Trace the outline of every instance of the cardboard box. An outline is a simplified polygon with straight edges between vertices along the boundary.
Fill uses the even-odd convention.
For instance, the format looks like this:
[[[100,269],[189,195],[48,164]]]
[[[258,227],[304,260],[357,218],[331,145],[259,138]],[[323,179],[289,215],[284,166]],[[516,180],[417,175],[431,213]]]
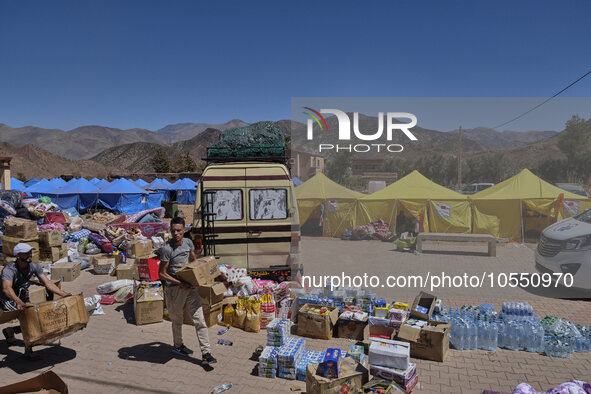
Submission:
[[[60,230],[51,230],[49,231],[42,231],[38,233],[39,237],[39,242],[42,247],[51,247],[56,246],[62,248],[62,236]]]
[[[133,241],[128,244],[127,252],[127,256],[138,259],[141,258],[148,258],[152,253],[152,244],[151,240],[145,240],[141,241],[139,240],[137,241]]]
[[[406,342],[377,338],[371,341],[369,351],[369,358],[372,365],[382,366],[388,368],[395,368],[405,370],[409,367],[410,359],[410,344]]]
[[[159,275],[160,259],[155,257],[151,257],[149,258],[144,258],[140,259],[137,265],[138,273],[140,279],[143,280],[154,281],[160,279]]]
[[[61,243],[60,246],[48,247],[42,247],[39,253],[39,257],[41,261],[49,261],[54,262],[59,260],[67,256],[67,249],[65,250],[63,249]]]
[[[193,286],[204,286],[213,283],[215,278],[219,276],[220,274],[217,261],[214,256],[208,256],[206,257],[200,258],[189,264],[184,266],[176,272],[176,277],[182,280]]]
[[[445,361],[449,349],[450,327],[449,323],[434,321],[429,321],[430,325],[420,329],[409,326],[405,324],[401,326],[398,336],[399,339],[410,342],[410,354],[414,357],[441,362]]]
[[[12,384],[0,387],[0,393],[28,393],[43,394],[47,393],[54,394],[58,393],[61,394],[68,394],[68,385],[63,381],[59,375],[52,371],[48,371],[36,377]]]
[[[81,264],[78,262],[64,262],[60,263],[55,263],[51,268],[51,279],[59,279],[63,282],[69,282],[75,280],[80,274],[81,268]]]
[[[115,259],[115,264],[113,268],[108,275],[113,276],[117,276],[117,269],[119,265],[124,263],[126,264],[133,265],[137,265],[136,263],[136,259],[134,258],[128,257],[121,255],[123,257]]]
[[[39,245],[38,238],[34,238],[12,237],[4,235],[1,235],[0,237],[2,241],[2,252],[9,255],[14,256],[13,251],[15,246],[19,243],[24,243],[28,244],[39,252]]]
[[[120,264],[123,260],[124,256],[120,254],[114,255],[102,254],[94,255],[91,259],[91,264],[95,273],[103,275],[109,274],[109,272]]]
[[[0,324],[2,324],[10,322],[18,318],[22,311],[16,310],[18,311],[4,311],[0,308]]]
[[[47,295],[45,287],[41,286],[33,285],[29,287],[29,302],[35,304],[48,301],[47,300]]]
[[[215,283],[210,285],[203,286],[199,286],[198,290],[203,305],[211,305],[216,304],[224,300],[224,294],[227,290],[224,284],[220,282]]]
[[[24,340],[28,346],[44,344],[66,335],[85,328],[88,321],[88,314],[85,307],[83,295],[78,295],[66,297],[59,300],[45,302],[32,306],[27,306],[19,318]]]
[[[332,339],[334,327],[338,320],[339,313],[338,308],[328,307],[322,307],[310,304],[306,304],[298,311],[298,316],[297,335],[301,336],[305,336],[322,339]],[[323,315],[314,311],[320,308],[326,309],[330,313]]]
[[[118,265],[115,271],[116,272],[116,276],[118,280],[122,279],[137,280],[139,279],[138,269],[137,265],[128,263],[126,264],[122,264]]]
[[[139,287],[134,290],[134,309],[136,325],[141,325],[159,322],[163,321],[164,299],[161,288],[157,288],[151,287],[147,288]]]
[[[224,305],[222,302],[209,306],[203,305],[203,311],[206,323],[208,327],[210,327],[218,324],[218,315],[222,314],[223,309]],[[189,316],[189,324],[193,324]]]
[[[20,218],[13,218],[5,220],[5,229],[4,234],[9,237],[19,238],[26,239],[34,239],[38,238],[37,231],[37,222]]]
[[[342,360],[339,378],[333,379],[324,378],[322,375],[322,368],[321,364],[315,363],[308,365],[306,371],[306,394],[332,394],[353,393],[358,391],[368,380],[368,370],[352,358],[348,357]]]
[[[368,321],[367,317],[362,321],[345,319],[340,317],[337,322],[337,338],[345,338],[354,340],[361,341],[369,337],[369,328]]]
[[[430,320],[432,314],[434,309],[437,298],[436,296],[422,291],[417,296],[414,301],[411,307],[410,313],[410,317],[422,320]],[[427,312],[423,312],[416,310],[417,306],[425,308]]]

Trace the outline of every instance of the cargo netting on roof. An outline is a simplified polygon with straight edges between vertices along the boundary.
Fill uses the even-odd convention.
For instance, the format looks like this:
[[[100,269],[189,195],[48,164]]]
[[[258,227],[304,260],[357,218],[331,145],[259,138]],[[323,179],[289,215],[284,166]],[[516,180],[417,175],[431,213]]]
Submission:
[[[217,160],[256,159],[284,159],[286,155],[286,150],[285,141],[282,129],[276,122],[265,121],[252,124],[245,127],[228,129],[222,132],[218,141],[211,145],[207,151],[208,160]]]

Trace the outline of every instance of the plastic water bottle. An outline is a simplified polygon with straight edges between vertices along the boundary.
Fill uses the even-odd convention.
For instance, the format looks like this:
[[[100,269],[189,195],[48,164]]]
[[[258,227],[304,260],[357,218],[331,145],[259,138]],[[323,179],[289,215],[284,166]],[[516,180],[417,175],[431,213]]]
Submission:
[[[478,335],[478,340],[477,347],[480,349],[484,349],[485,344],[484,343],[484,337],[485,339],[484,330],[484,323],[482,320],[478,319],[477,323]]]
[[[217,343],[221,345],[230,346],[234,345],[233,344],[233,342],[225,339],[219,339]]]
[[[498,329],[497,340],[497,346],[500,347],[504,347],[505,345],[504,338],[505,332],[504,334],[505,328],[505,324],[502,317],[501,317],[497,325]]]
[[[478,331],[476,324],[473,319],[469,320],[470,330],[471,331],[470,340],[471,340],[470,347],[471,350],[475,350],[477,349],[477,345]]]
[[[233,387],[233,385],[230,381],[229,383],[225,383],[222,385],[214,387],[214,389],[212,390],[211,394],[218,394],[226,391]]]
[[[489,329],[489,350],[495,352],[496,352],[497,347],[498,343],[498,327],[497,325],[496,320],[493,316]]]
[[[222,329],[218,331],[218,335],[222,335],[227,332],[230,328],[231,327],[226,327],[222,328]]]

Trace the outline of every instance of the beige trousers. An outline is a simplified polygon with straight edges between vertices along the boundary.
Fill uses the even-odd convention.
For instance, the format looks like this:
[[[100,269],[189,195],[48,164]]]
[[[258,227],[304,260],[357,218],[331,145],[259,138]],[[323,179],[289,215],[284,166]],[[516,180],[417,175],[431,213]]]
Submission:
[[[165,286],[165,294],[166,304],[172,324],[173,340],[175,348],[183,345],[182,334],[182,330],[185,308],[193,321],[200,346],[202,354],[210,353],[210,345],[207,327],[204,316],[200,298],[197,288],[189,289],[185,289],[179,286]]]

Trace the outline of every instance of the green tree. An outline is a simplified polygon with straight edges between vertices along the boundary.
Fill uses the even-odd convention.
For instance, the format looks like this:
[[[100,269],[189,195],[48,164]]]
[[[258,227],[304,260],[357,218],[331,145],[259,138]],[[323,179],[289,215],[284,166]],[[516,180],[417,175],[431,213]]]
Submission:
[[[20,172],[18,172],[17,175],[16,179],[21,180],[19,181],[26,182],[27,180],[27,178],[24,173]]]
[[[161,146],[157,151],[151,161],[152,166],[157,173],[167,173],[171,171],[171,163],[169,158],[165,150]]]
[[[352,174],[351,161],[351,153],[342,151],[335,154],[328,159],[325,166],[325,174],[327,177],[340,184],[347,184]]]
[[[559,135],[558,146],[562,153],[566,156],[569,167],[573,165],[577,155],[578,155],[588,148],[587,144],[589,135],[589,128],[584,119],[580,118],[578,115],[574,115],[571,119],[567,121],[565,130]]]
[[[566,179],[566,175],[567,165],[565,160],[556,159],[548,157],[537,164],[533,171],[537,175],[545,180],[549,182],[558,182],[562,180]]]
[[[184,153],[179,156],[175,162],[173,166],[173,170],[178,173],[185,172],[195,172],[198,170],[198,166],[188,153]]]

